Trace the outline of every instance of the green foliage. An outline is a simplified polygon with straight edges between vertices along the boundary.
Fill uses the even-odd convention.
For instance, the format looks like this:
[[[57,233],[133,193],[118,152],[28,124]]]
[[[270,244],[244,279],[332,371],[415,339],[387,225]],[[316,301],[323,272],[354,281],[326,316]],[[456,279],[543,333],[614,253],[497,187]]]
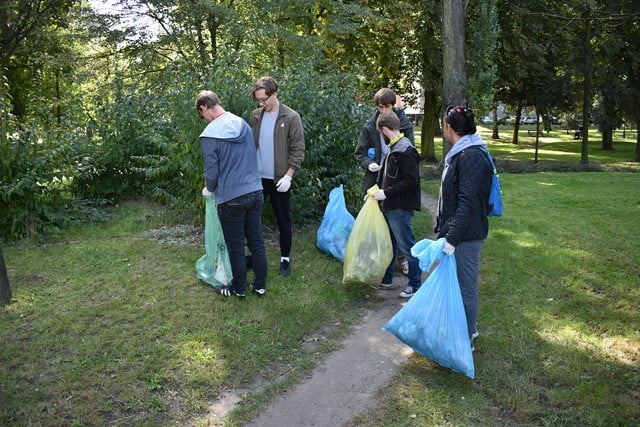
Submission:
[[[356,91],[353,80],[347,76],[336,74],[330,74],[319,77],[311,70],[298,69],[295,73],[285,74],[279,78],[281,85],[279,99],[299,113],[302,118],[306,142],[305,161],[293,180],[292,214],[295,221],[307,222],[317,220],[322,216],[330,190],[343,183],[345,190],[345,198],[350,206],[361,206],[361,180],[353,154],[359,133],[367,118],[367,112],[362,110],[354,99]]]
[[[212,89],[218,94],[225,109],[248,120],[250,114],[256,106],[250,95],[250,88],[258,75],[247,75],[249,68],[241,59],[234,62],[219,60],[199,78],[189,67],[175,67],[169,74],[175,79],[162,85],[167,87],[161,103],[154,106],[154,119],[148,130],[154,133],[142,139],[156,145],[146,154],[139,154],[133,159],[138,163],[153,197],[164,202],[169,202],[196,215],[200,215],[201,191],[203,185],[202,164],[198,136],[206,125],[195,112],[194,105],[196,93],[202,89]],[[293,182],[292,216],[297,223],[313,221],[321,217],[331,189],[341,184],[345,185],[346,198],[354,205],[359,204],[359,178],[353,154],[356,139],[366,118],[353,97],[356,91],[353,78],[335,73],[320,78],[314,70],[300,66],[295,73],[273,73],[274,78],[279,81],[279,100],[300,113],[303,122],[306,146],[305,159]]]

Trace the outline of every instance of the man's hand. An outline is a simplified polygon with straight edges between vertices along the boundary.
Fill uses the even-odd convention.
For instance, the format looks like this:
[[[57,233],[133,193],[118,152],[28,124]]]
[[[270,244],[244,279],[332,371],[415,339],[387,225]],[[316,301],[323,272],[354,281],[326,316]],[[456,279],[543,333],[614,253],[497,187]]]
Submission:
[[[380,169],[380,165],[374,162],[373,162],[368,165],[368,170],[371,172],[378,172]]]
[[[444,253],[449,256],[453,255],[456,249],[456,247],[447,242],[445,242],[445,244],[443,248]]]
[[[382,201],[386,199],[386,196],[383,190],[379,190],[378,192],[374,194],[373,198],[378,201]]]
[[[276,183],[276,188],[278,192],[286,192],[289,190],[291,183],[291,177],[287,175],[285,175]]]
[[[213,192],[212,194],[205,186],[202,190],[202,193],[203,197],[209,197],[213,196]]]

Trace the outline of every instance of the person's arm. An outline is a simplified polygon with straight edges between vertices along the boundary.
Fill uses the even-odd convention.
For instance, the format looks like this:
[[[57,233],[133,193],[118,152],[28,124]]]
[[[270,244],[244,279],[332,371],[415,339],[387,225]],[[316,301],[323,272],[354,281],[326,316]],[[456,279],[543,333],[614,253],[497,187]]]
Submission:
[[[475,199],[478,198],[479,186],[482,181],[482,168],[477,167],[478,163],[478,155],[484,156],[484,153],[475,153],[470,150],[461,154],[457,164],[458,176],[458,196],[457,207],[449,224],[449,228],[445,237],[447,241],[454,246],[458,246],[465,232],[469,226],[472,220]]]
[[[216,147],[217,141],[212,138],[200,138],[201,150],[204,162],[204,169],[205,185],[208,191],[212,193],[216,192],[219,173],[219,167],[217,145]]]
[[[288,154],[288,158],[287,162],[288,166],[287,174],[291,179],[294,173],[300,168],[305,156],[305,144],[303,126],[299,114],[295,113],[290,126],[288,138],[289,139]]]

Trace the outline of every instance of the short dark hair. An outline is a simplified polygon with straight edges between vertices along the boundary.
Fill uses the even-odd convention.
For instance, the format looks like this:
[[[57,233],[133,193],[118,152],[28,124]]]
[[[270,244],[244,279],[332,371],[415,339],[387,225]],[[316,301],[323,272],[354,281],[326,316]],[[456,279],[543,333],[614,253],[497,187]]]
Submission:
[[[210,90],[203,90],[198,93],[196,100],[195,106],[196,110],[200,115],[200,106],[205,106],[208,108],[212,108],[220,104],[219,96],[214,92]]]
[[[384,112],[379,115],[376,122],[376,126],[379,131],[381,131],[383,126],[393,131],[399,131],[400,122],[395,112]]]
[[[477,131],[473,112],[471,108],[466,106],[452,106],[447,108],[444,119],[457,134],[463,136],[473,134]]]
[[[265,90],[266,95],[269,96],[278,91],[278,85],[275,79],[269,76],[263,76],[258,79],[254,85],[251,91],[251,95],[255,100],[255,92],[261,89]]]
[[[396,93],[392,89],[386,88],[382,88],[378,90],[374,96],[374,103],[376,106],[381,105],[392,105],[392,106],[396,104]]]

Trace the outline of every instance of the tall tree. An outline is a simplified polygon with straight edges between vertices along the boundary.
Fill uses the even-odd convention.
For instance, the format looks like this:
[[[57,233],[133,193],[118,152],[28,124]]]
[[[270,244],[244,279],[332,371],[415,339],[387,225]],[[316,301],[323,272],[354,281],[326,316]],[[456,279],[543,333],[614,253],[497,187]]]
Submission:
[[[442,40],[443,46],[443,74],[444,78],[443,87],[443,106],[456,105],[466,105],[468,102],[467,91],[467,81],[465,61],[465,26],[466,8],[468,4],[468,0],[443,0]],[[451,148],[451,142],[446,141],[443,145],[443,154],[446,154]]]

